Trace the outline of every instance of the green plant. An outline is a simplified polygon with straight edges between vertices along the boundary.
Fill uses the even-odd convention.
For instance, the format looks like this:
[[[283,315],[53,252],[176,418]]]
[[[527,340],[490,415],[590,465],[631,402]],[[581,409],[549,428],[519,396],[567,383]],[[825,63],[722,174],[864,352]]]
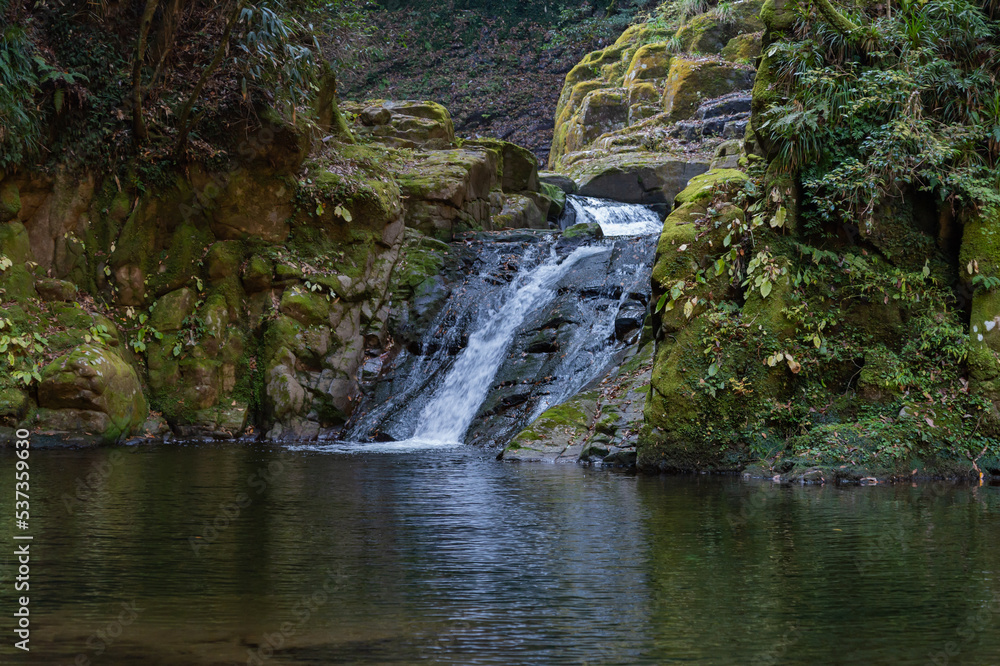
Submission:
[[[0,317],[0,357],[6,361],[7,371],[12,379],[25,386],[29,386],[33,381],[41,381],[40,371],[41,361],[37,356],[44,353],[49,340],[37,333],[19,332],[10,318]]]
[[[42,117],[34,101],[39,86],[32,46],[24,29],[16,25],[6,25],[0,28],[0,169],[18,164],[37,153],[40,141]]]

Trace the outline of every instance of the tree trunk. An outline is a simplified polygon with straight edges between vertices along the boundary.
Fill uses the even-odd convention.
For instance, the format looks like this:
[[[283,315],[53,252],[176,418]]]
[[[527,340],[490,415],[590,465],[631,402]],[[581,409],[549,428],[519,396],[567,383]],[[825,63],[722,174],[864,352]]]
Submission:
[[[152,55],[157,64],[150,79],[150,84],[155,85],[162,75],[168,57],[172,50],[175,43],[175,34],[180,24],[183,12],[188,0],[167,0],[163,10],[160,29],[155,38],[152,48]]]
[[[210,64],[202,70],[202,74],[181,112],[179,118],[179,134],[175,150],[175,155],[180,156],[186,147],[187,143],[187,138],[191,128],[189,121],[191,112],[194,105],[211,75],[221,63],[227,50],[229,40],[233,29],[240,16],[245,0],[238,0],[228,21],[214,57]]]
[[[148,132],[143,118],[142,101],[142,83],[141,78],[142,66],[145,58],[147,38],[159,0],[147,0],[141,20],[135,55],[133,60],[132,77],[132,98],[133,106],[132,110],[133,120],[134,139],[137,144],[148,141]]]
[[[319,126],[326,131],[330,131],[346,143],[355,143],[346,121],[339,110],[337,96],[336,76],[328,62],[324,62],[322,66],[322,77],[316,107]]]

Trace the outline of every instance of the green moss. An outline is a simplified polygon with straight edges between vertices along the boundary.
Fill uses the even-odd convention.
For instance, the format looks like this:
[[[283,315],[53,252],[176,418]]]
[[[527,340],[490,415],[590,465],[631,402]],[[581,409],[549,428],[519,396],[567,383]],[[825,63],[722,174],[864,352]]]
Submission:
[[[295,286],[285,290],[281,298],[280,309],[282,313],[287,315],[305,326],[310,326],[328,323],[330,311],[329,301],[326,296],[320,293],[311,292],[300,286]]]
[[[753,70],[747,67],[724,62],[705,60],[695,60],[682,57],[674,57],[664,86],[663,101],[663,109],[669,120],[675,121],[692,117],[703,100],[715,97],[749,87],[753,79]]]
[[[6,223],[16,218],[21,209],[21,203],[19,189],[17,185],[11,180],[0,182],[0,223]]]
[[[716,169],[692,178],[688,183],[687,187],[675,197],[675,206],[681,206],[688,203],[701,204],[703,205],[711,201],[718,191],[738,187],[746,181],[748,177],[745,173],[734,169]]]

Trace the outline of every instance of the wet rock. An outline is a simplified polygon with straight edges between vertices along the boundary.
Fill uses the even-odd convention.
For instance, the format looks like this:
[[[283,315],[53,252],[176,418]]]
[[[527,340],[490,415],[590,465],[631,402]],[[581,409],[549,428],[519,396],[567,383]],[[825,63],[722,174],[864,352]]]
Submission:
[[[631,337],[633,333],[641,329],[646,315],[646,306],[642,304],[631,301],[627,301],[621,308],[615,320],[615,335],[618,340],[625,340]]]

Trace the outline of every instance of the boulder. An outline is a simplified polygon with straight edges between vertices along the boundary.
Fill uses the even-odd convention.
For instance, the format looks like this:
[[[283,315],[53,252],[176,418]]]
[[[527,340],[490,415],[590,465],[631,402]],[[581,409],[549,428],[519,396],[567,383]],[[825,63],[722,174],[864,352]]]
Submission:
[[[62,302],[73,301],[77,298],[78,292],[77,286],[68,281],[49,278],[44,278],[36,281],[35,288],[41,298],[46,301],[60,301]]]
[[[39,406],[48,411],[40,417],[38,427],[43,430],[53,430],[74,434],[87,434],[104,443],[112,443],[137,432],[146,420],[148,409],[139,379],[134,369],[111,349],[93,344],[86,344],[58,358],[43,369],[38,389]]]
[[[687,184],[690,179],[708,170],[710,164],[706,161],[686,161],[667,156],[659,156],[651,154],[628,154],[617,159],[612,157],[574,164],[570,172],[575,176],[580,187],[579,195],[610,199],[626,203],[647,204],[668,204]]]

